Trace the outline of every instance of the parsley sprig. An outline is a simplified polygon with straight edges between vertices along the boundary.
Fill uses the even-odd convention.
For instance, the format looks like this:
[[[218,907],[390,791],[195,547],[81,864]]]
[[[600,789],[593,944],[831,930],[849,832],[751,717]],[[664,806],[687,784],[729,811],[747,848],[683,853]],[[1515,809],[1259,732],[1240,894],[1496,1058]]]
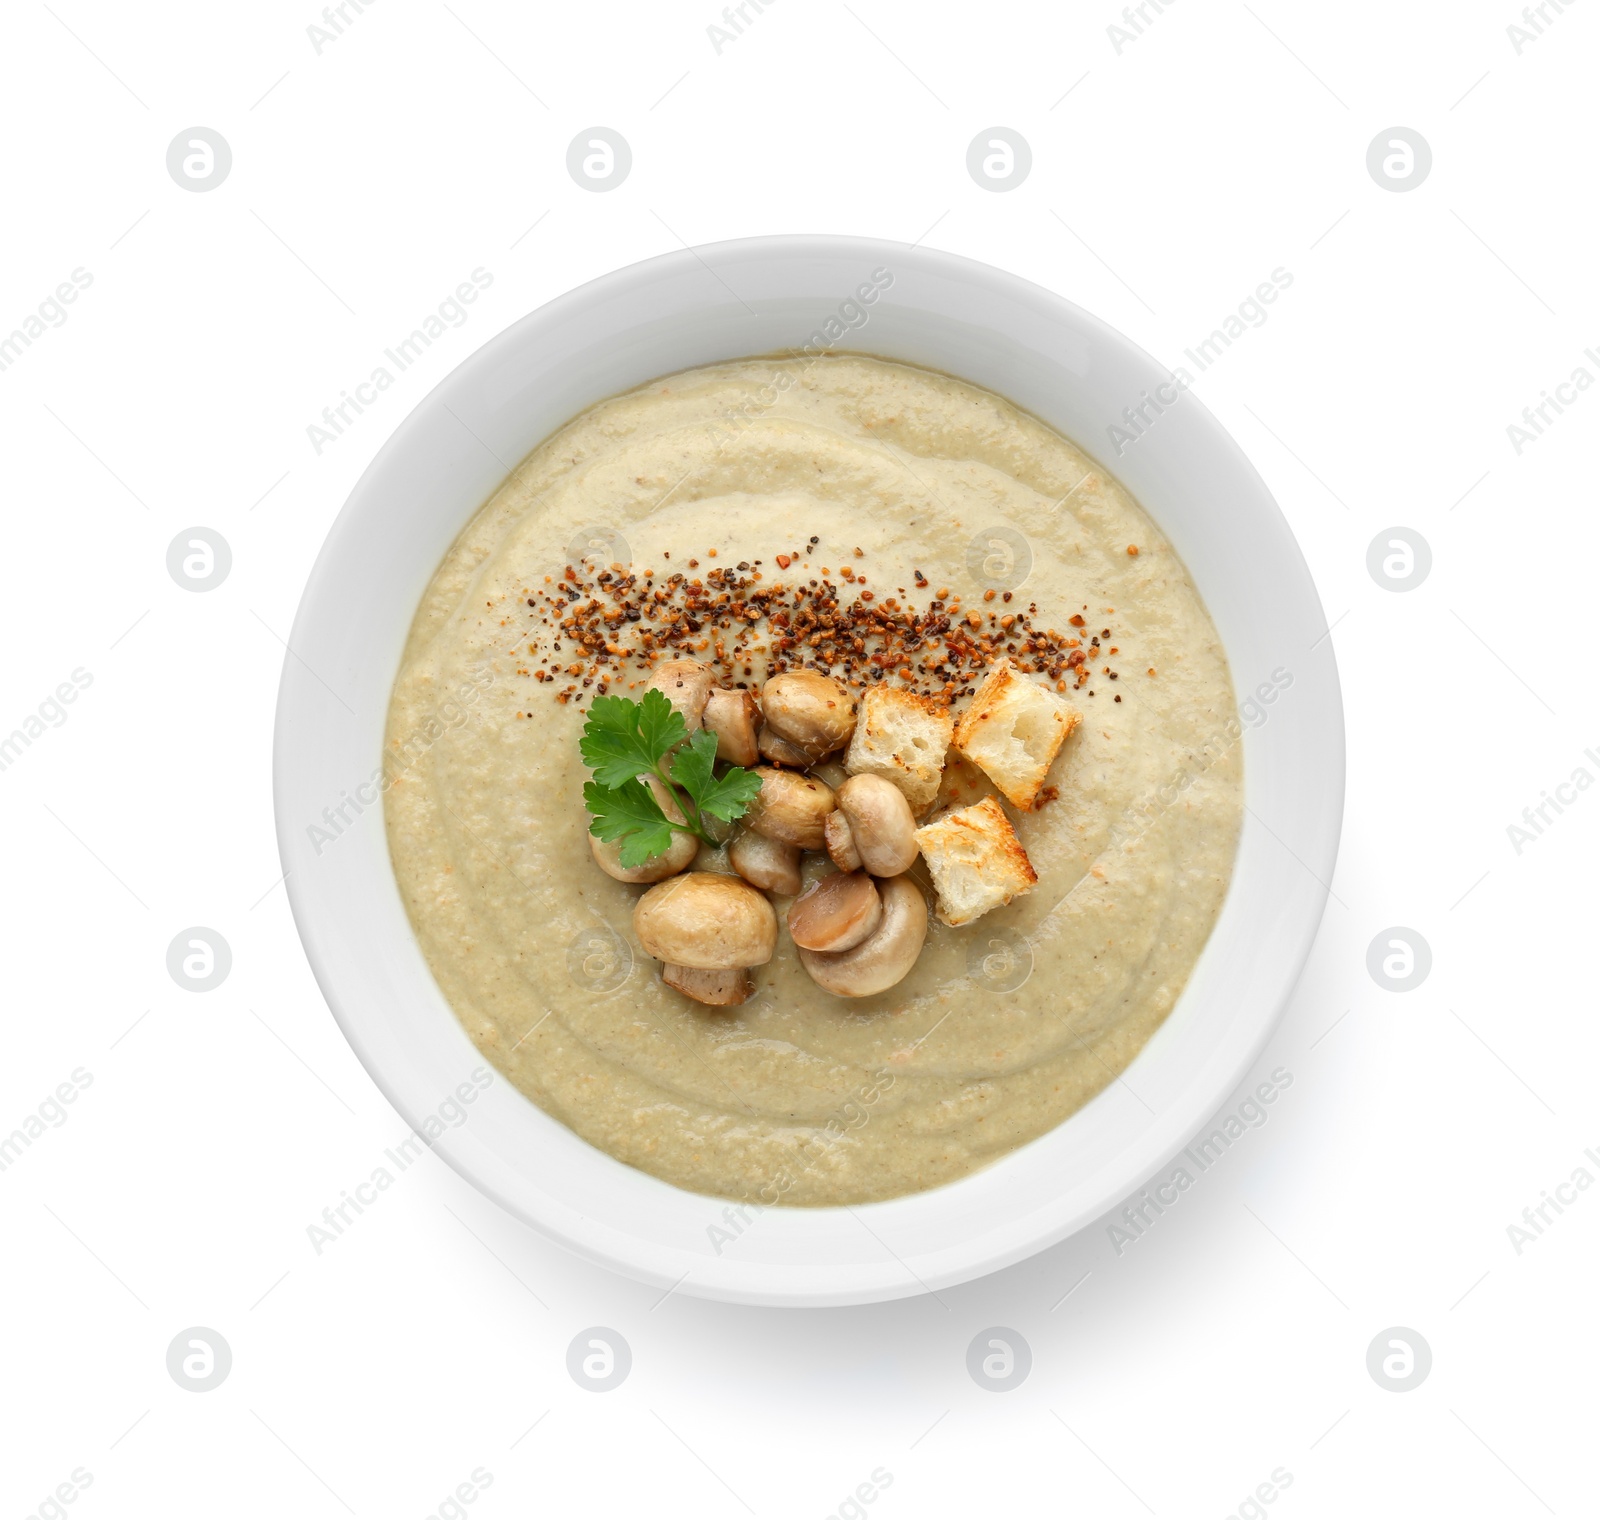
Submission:
[[[639,703],[622,696],[600,696],[593,701],[580,743],[580,753],[595,778],[584,786],[584,798],[592,819],[589,832],[604,842],[621,841],[620,864],[630,870],[667,851],[674,833],[689,833],[709,845],[717,843],[706,822],[708,816],[728,823],[742,816],[760,791],[762,781],[751,770],[728,766],[720,777],[715,774],[716,734],[702,728],[690,737],[684,720],[661,692],[651,689]],[[670,820],[651,790],[640,777],[653,776],[666,788],[685,821]]]

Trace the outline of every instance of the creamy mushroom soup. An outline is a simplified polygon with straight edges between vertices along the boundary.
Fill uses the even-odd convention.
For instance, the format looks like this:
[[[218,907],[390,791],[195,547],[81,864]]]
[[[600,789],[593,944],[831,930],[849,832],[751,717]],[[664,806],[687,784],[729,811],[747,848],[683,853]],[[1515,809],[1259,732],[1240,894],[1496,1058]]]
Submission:
[[[1059,1124],[1120,1075],[1175,1004],[1217,918],[1234,860],[1242,803],[1239,727],[1224,649],[1182,562],[1124,488],[1069,441],[997,396],[944,375],[862,356],[741,360],[667,377],[593,407],[532,451],[462,531],[423,596],[395,684],[387,723],[384,785],[389,846],[409,916],[441,990],[479,1050],[530,1099],[615,1158],[689,1190],[766,1204],[833,1205],[893,1197],[959,1179]],[[652,781],[673,851],[620,881],[617,850],[590,834],[593,772],[579,739],[644,700],[652,679],[719,743],[700,786],[738,790],[732,757],[769,779],[745,816],[722,823],[671,784],[674,746]],[[798,738],[806,701],[845,745],[819,757]],[[689,694],[659,674],[673,660],[709,672]],[[780,704],[769,677],[807,671]]]

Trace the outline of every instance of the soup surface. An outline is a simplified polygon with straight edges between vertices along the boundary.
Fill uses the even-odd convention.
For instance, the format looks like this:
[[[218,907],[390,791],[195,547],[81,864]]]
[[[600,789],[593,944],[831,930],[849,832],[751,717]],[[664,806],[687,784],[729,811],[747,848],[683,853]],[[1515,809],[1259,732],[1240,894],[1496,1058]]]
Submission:
[[[1054,1127],[1118,1077],[1173,1007],[1214,925],[1230,878],[1243,809],[1239,731],[1225,652],[1184,565],[1120,484],[1059,434],[995,395],[944,375],[857,355],[748,360],[672,375],[592,408],[533,450],[463,530],[422,598],[392,697],[386,736],[385,808],[391,855],[411,922],[438,984],[477,1047],[530,1099],[612,1156],[687,1189],[766,1204],[833,1205],[893,1197],[955,1180]],[[812,982],[783,928],[749,1002],[731,1010],[702,1007],[667,987],[632,932],[631,912],[643,889],[605,876],[590,855],[578,738],[596,692],[639,696],[653,656],[690,654],[717,667],[720,682],[757,689],[774,666],[840,654],[831,671],[857,687],[875,646],[830,606],[907,622],[936,610],[988,654],[1011,654],[1082,713],[1033,810],[1006,809],[1039,879],[1035,889],[961,929],[932,920],[922,955],[903,982],[872,998],[837,999]],[[965,705],[982,672],[901,641],[872,676]],[[952,753],[935,811],[997,793],[986,777]],[[699,869],[728,870],[725,850],[703,849]],[[775,607],[822,609],[773,625]],[[1063,668],[1069,643],[1086,657]]]

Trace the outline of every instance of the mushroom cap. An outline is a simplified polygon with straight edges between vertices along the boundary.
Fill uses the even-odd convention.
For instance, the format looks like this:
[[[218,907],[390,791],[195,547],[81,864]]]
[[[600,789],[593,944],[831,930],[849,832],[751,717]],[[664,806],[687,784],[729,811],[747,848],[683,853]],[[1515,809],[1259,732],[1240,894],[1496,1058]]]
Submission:
[[[852,776],[835,794],[836,806],[848,821],[853,845],[867,871],[882,878],[902,875],[917,859],[916,821],[905,794],[892,782],[876,774],[863,773]]]
[[[754,695],[750,691],[717,688],[710,691],[702,716],[703,726],[715,732],[718,741],[716,758],[740,766],[753,766],[758,761],[757,733],[760,715]]]
[[[829,953],[800,949],[799,957],[806,970],[823,990],[841,997],[867,997],[886,990],[902,980],[915,963],[926,937],[928,916],[926,902],[920,889],[909,877],[903,875],[876,883],[884,910],[878,928],[857,946],[841,952]]]
[[[770,677],[762,687],[761,705],[765,721],[775,734],[804,750],[814,762],[846,745],[856,724],[856,702],[842,682],[813,670],[799,669]]]
[[[768,725],[763,724],[759,731],[757,745],[759,755],[774,765],[782,765],[794,769],[804,770],[811,766],[814,757],[805,749],[784,738]]]
[[[776,947],[776,914],[766,897],[738,877],[711,872],[695,871],[669,878],[648,890],[634,906],[633,927],[642,947],[653,957],[676,966],[702,970],[725,970],[766,964]]]
[[[659,690],[680,714],[691,734],[701,727],[703,713],[710,695],[714,673],[710,667],[694,659],[678,658],[665,661],[654,668],[646,684],[647,689]]]
[[[728,850],[728,861],[737,874],[759,889],[792,896],[801,891],[800,852],[796,845],[770,838],[752,829],[743,829],[733,841]]]
[[[674,832],[668,850],[635,868],[625,868],[620,864],[621,841],[604,842],[590,832],[588,840],[595,863],[607,874],[622,883],[647,884],[658,882],[687,868],[696,857],[700,843],[692,833]],[[657,777],[648,775],[641,778],[669,819],[680,824],[684,822],[683,813],[667,787]]]
[[[824,821],[834,809],[833,791],[824,782],[790,771],[764,766],[753,772],[762,779],[762,787],[746,816],[749,826],[768,837],[796,845],[805,850],[821,850],[824,846]]]

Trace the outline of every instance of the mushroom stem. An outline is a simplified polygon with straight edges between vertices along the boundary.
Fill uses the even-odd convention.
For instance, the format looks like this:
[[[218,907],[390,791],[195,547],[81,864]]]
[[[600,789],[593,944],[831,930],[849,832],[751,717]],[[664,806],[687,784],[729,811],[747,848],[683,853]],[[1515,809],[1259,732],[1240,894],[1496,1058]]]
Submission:
[[[708,1006],[719,1007],[737,1006],[747,1001],[754,991],[754,983],[748,968],[702,969],[665,964],[662,969],[662,978],[665,984],[696,1001]]]
[[[844,813],[836,808],[824,821],[824,846],[830,858],[840,872],[859,871],[862,867],[862,858],[855,845],[849,820]]]

